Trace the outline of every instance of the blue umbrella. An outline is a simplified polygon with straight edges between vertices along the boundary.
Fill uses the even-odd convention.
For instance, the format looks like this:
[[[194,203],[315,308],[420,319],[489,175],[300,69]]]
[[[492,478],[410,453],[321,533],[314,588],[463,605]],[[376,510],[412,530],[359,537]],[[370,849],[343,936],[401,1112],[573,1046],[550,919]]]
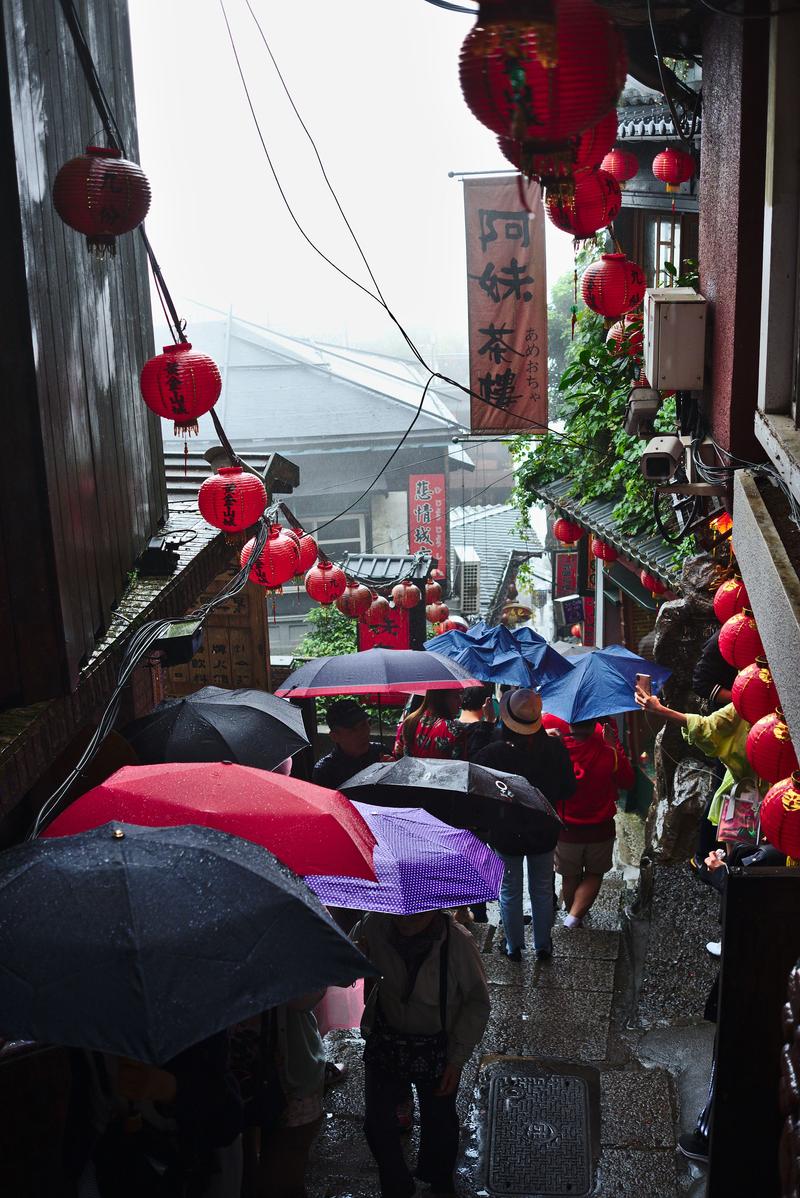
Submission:
[[[425,648],[456,661],[487,682],[537,688],[567,674],[572,667],[570,662],[550,648],[544,638],[528,627],[513,632],[503,626],[490,627],[482,622],[465,632],[453,630],[425,642]]]
[[[576,661],[569,674],[546,685],[541,691],[544,710],[570,723],[599,718],[623,712],[639,710],[634,697],[633,680],[625,675],[632,668],[628,661],[611,654],[596,652],[588,654]]]

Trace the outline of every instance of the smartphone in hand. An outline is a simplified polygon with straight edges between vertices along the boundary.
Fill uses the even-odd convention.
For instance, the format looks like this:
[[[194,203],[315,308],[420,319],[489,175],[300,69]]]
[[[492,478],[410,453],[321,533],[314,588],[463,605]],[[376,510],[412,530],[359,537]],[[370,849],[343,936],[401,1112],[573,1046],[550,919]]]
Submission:
[[[645,695],[652,695],[651,680],[651,676],[647,674],[636,673],[635,680],[636,687],[640,689]]]

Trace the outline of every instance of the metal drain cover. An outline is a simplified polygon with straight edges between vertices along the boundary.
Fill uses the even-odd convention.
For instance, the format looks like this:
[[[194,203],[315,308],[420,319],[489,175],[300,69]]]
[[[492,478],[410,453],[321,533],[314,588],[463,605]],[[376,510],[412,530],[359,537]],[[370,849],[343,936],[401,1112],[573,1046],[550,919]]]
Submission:
[[[493,1077],[489,1088],[487,1189],[495,1195],[522,1195],[539,1198],[578,1198],[590,1194],[592,1187],[592,1161],[589,1122],[589,1093],[586,1081],[582,1077],[551,1074],[541,1075],[504,1075]]]

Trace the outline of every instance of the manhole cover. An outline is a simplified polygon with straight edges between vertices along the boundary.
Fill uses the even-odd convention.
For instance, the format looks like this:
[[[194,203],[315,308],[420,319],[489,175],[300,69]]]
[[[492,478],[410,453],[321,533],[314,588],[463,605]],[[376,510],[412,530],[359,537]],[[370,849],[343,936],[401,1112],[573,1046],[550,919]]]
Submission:
[[[489,1108],[487,1189],[494,1194],[579,1198],[590,1193],[592,1186],[592,1173],[589,1125],[589,1099],[587,1083],[580,1077],[547,1074],[542,1076],[504,1075],[492,1079],[489,1090]]]

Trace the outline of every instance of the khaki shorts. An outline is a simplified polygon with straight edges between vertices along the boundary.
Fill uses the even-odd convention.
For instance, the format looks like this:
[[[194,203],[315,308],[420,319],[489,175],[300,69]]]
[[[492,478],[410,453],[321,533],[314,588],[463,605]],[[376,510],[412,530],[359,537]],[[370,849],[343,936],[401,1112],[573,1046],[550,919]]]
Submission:
[[[573,843],[559,840],[555,852],[555,870],[563,877],[575,876],[585,872],[597,875],[601,875],[610,870],[613,863],[613,849],[615,837],[605,841],[593,843]]]

